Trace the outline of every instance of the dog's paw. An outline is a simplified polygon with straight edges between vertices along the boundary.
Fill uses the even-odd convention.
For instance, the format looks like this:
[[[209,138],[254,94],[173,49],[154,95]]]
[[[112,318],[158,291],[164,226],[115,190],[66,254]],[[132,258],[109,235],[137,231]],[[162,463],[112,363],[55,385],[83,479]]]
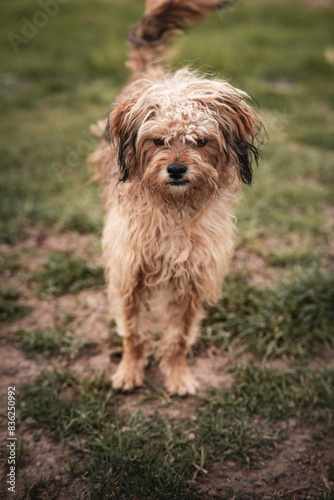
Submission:
[[[139,387],[143,385],[143,369],[140,367],[127,364],[124,364],[121,362],[115,374],[111,377],[112,385],[114,389],[119,389],[123,391],[130,391],[135,387]]]
[[[187,366],[183,367],[174,367],[166,376],[166,388],[168,393],[173,394],[177,394],[181,396],[194,395],[197,390],[199,385]]]

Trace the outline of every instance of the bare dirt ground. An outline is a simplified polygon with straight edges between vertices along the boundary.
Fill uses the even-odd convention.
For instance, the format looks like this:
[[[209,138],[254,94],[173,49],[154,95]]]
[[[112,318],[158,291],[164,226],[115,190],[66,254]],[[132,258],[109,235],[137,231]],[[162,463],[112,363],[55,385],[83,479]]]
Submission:
[[[283,444],[278,444],[274,452],[269,452],[265,459],[260,461],[258,470],[247,467],[239,469],[234,461],[227,461],[216,466],[208,473],[203,491],[207,494],[221,492],[229,488],[246,494],[253,495],[257,499],[269,500],[275,498],[312,499],[317,498],[324,490],[329,489],[329,483],[327,479],[327,468],[333,461],[333,451],[330,445],[325,443],[318,451],[314,449],[309,429],[296,428],[296,421],[292,418],[286,430],[289,437]]]
[[[105,289],[85,290],[76,295],[70,295],[54,298],[41,298],[35,294],[34,285],[26,279],[28,274],[42,264],[48,252],[55,249],[70,250],[91,262],[100,263],[99,249],[95,239],[73,233],[56,235],[48,231],[31,230],[24,241],[15,248],[24,258],[22,269],[14,272],[5,271],[3,277],[6,284],[19,289],[22,295],[20,302],[33,308],[31,314],[16,321],[3,324],[1,338],[0,395],[1,408],[7,408],[7,386],[15,385],[18,391],[23,384],[31,380],[43,369],[57,368],[75,371],[80,376],[102,373],[107,380],[114,371],[121,357],[121,348],[111,344],[110,339],[114,334],[108,320],[107,299]],[[328,468],[334,463],[334,450],[326,440],[317,446],[311,438],[312,428],[300,428],[295,418],[277,424],[277,430],[283,431],[287,439],[277,444],[259,463],[258,468],[242,467],[237,463],[230,460],[221,460],[199,479],[204,498],[209,498],[211,494],[224,495],[230,489],[246,493],[246,498],[266,499],[277,498],[312,499],[319,498],[320,492],[329,489]],[[24,453],[18,469],[16,498],[21,498],[26,483],[32,483],[42,477],[53,477],[59,481],[52,498],[86,498],[84,484],[77,479],[73,484],[68,484],[67,469],[70,462],[80,464],[84,457],[79,453],[71,451],[71,443],[55,444],[47,437],[43,428],[32,430],[24,426],[18,429],[19,438],[22,442]],[[31,360],[7,341],[11,333],[22,327],[45,328],[55,326],[62,315],[75,313],[71,326],[81,337],[93,340],[97,343],[78,359],[58,358]],[[217,351],[194,357],[191,361],[192,369],[200,383],[200,395],[210,386],[218,386],[222,383],[229,388],[233,381],[229,369],[229,358],[227,353]],[[142,407],[144,415],[149,416],[156,412],[171,419],[182,417],[197,399],[192,397],[166,404],[163,400],[147,401]],[[250,279],[259,280],[260,275],[263,284],[270,285],[274,272],[266,270],[263,259],[257,255],[237,250],[232,266],[234,270],[241,270],[246,265],[254,271]],[[137,407],[139,399],[151,392],[149,384],[137,393],[124,396],[124,404],[118,411],[130,412]],[[152,365],[147,372],[147,380],[162,386],[163,382],[158,367]],[[6,469],[2,468],[0,498],[7,498]],[[0,418],[2,444],[6,442],[6,420],[4,414]],[[284,362],[272,363],[276,369],[284,368]],[[14,248],[3,246],[2,251],[12,253]]]

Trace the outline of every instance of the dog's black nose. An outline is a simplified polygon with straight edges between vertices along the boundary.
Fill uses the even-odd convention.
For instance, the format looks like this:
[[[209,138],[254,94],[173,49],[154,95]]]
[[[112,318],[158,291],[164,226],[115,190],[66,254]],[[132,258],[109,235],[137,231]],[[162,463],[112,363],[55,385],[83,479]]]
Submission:
[[[167,171],[170,177],[174,180],[180,180],[186,172],[187,170],[187,166],[183,164],[169,164],[167,168]]]

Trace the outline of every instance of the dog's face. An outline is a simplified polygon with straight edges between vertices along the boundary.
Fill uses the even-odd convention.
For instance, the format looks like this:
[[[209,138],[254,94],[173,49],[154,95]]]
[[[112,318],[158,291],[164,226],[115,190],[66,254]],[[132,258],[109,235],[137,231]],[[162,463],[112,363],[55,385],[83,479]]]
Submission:
[[[181,206],[187,204],[197,206],[221,189],[238,180],[250,184],[252,180],[251,160],[253,155],[257,160],[258,151],[255,142],[260,130],[259,118],[243,99],[247,96],[224,82],[201,79],[182,69],[171,77],[164,77],[163,81],[156,82],[140,80],[127,90],[109,116],[107,134],[113,141],[118,151],[118,158],[122,182],[138,182],[148,189],[152,196],[159,197],[166,202]]]

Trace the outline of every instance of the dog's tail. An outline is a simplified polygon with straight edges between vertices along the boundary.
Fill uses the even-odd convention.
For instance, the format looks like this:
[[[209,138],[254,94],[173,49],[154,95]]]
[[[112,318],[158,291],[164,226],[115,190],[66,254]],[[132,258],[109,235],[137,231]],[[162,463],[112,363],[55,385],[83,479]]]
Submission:
[[[235,0],[146,0],[146,8],[145,13],[141,20],[130,32],[128,37],[131,47],[127,63],[126,64],[131,70],[134,76],[148,68],[154,66],[159,65],[161,57],[165,52],[175,35],[181,33],[189,26],[203,18],[207,12],[217,10],[227,6],[233,4]]]

